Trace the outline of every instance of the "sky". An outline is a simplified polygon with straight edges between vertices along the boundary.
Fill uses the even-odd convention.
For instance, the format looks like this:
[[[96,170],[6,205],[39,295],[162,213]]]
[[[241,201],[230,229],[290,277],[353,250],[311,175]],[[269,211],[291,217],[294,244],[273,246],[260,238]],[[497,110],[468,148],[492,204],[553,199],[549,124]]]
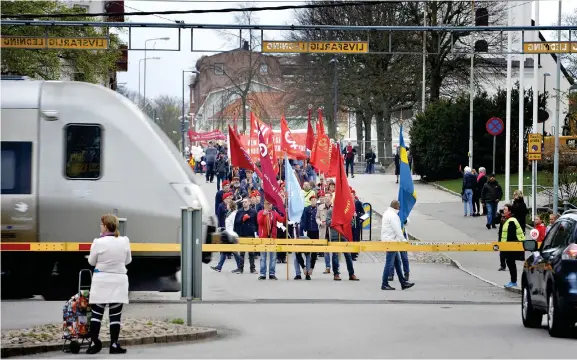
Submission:
[[[211,50],[215,52],[191,52],[191,30],[181,30],[180,51],[147,51],[146,57],[159,57],[159,60],[146,60],[146,98],[153,98],[160,95],[182,96],[182,71],[194,69],[195,62],[203,55],[210,55],[216,52],[229,50],[238,47],[238,33],[227,35],[213,30],[195,30],[193,44],[194,50]],[[154,11],[231,8],[241,7],[248,2],[219,0],[174,0],[150,1],[125,1],[125,12]],[[182,20],[187,23],[208,24],[235,24],[234,13],[223,13],[221,14],[189,14],[181,15],[131,16],[129,22],[166,23]],[[169,37],[168,41],[159,40],[147,42],[149,48],[177,50],[178,46],[178,29],[133,29],[130,37],[131,47],[144,49],[146,39]],[[140,92],[144,94],[144,61],[139,60],[145,58],[144,51],[129,51],[128,72],[118,74],[118,84],[139,93],[139,63],[140,65]],[[262,25],[284,25],[293,23],[294,10],[282,10],[278,11],[265,11],[256,13],[256,20]],[[554,25],[557,19],[558,0],[540,0],[540,25]],[[249,4],[255,6],[277,6],[301,4],[305,1],[288,0],[286,1],[255,1]],[[563,14],[574,12],[577,7],[577,0],[563,0]],[[283,32],[265,32],[264,36],[265,40],[279,40],[283,38]],[[510,0],[511,3],[519,4],[527,3],[527,0]],[[128,33],[121,36],[128,42]],[[188,89],[185,85],[185,97],[188,98]],[[185,77],[185,84],[188,83],[189,72]],[[547,39],[556,40],[546,34]]]

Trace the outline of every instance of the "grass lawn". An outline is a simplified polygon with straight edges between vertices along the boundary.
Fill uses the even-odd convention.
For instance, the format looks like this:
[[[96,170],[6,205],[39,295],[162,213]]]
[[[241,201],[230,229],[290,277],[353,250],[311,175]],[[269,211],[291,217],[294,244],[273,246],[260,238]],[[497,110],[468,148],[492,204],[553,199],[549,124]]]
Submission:
[[[461,193],[462,187],[462,178],[457,179],[445,180],[436,182],[437,184],[455,192]],[[538,172],[537,180],[537,184],[543,186],[548,187],[552,187],[552,178],[550,173],[546,172]],[[516,187],[518,183],[518,174],[516,173],[510,175],[510,185],[516,186],[515,188],[511,187],[510,189],[511,193]],[[496,179],[499,184],[504,188],[505,184],[505,174],[496,174]],[[524,185],[531,185],[531,171],[524,173]],[[528,187],[524,187],[524,193],[530,192]],[[543,189],[537,189],[538,192]]]

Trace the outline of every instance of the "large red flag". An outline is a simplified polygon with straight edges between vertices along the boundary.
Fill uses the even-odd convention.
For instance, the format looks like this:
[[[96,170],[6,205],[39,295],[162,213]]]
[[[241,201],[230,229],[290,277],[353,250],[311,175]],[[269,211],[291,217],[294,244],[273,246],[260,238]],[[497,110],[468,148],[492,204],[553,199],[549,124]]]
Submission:
[[[344,167],[344,164],[339,145],[337,145],[337,149],[339,157],[339,161],[338,172],[336,180],[335,194],[333,212],[331,227],[349,241],[352,241],[352,221],[355,210],[354,201],[348,182]]]
[[[327,177],[331,178],[332,177],[337,177],[338,175],[338,171],[339,163],[342,162],[342,158],[340,155],[338,146],[335,142],[331,144],[331,149],[329,159],[329,170],[327,173]]]
[[[319,131],[317,135],[315,146],[315,150],[311,157],[311,164],[317,169],[319,173],[327,174],[330,169],[330,164],[329,160],[330,156],[330,140],[327,134]]]
[[[263,188],[265,199],[269,202],[284,214],[286,215],[286,212],[282,198],[280,196],[280,190],[268,151],[268,148],[264,140],[263,134],[259,131],[258,137],[260,153],[260,160],[262,172]]]
[[[262,172],[257,168],[247,152],[242,146],[240,141],[236,134],[229,124],[229,142],[231,161],[231,165],[241,168],[248,169],[252,169],[262,179]]]
[[[312,125],[311,120],[312,110],[310,107],[308,110],[308,123],[307,128],[306,145],[306,149],[310,151],[312,151],[314,145],[315,139],[315,134]]]
[[[293,138],[292,134],[285,118],[284,115],[281,118],[281,147],[282,151],[286,152],[287,156],[291,159],[304,160],[307,158],[307,155],[300,151],[296,142]]]

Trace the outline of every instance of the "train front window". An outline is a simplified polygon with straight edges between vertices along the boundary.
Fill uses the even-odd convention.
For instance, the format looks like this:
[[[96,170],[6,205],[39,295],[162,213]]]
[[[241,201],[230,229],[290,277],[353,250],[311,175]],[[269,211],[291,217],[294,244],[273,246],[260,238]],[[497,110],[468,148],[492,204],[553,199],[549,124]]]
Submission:
[[[100,125],[88,124],[70,124],[65,129],[65,174],[68,179],[77,180],[98,180],[101,176],[101,141],[102,129]]]
[[[19,195],[32,193],[32,142],[10,142],[6,141],[1,143],[1,194],[8,194]]]

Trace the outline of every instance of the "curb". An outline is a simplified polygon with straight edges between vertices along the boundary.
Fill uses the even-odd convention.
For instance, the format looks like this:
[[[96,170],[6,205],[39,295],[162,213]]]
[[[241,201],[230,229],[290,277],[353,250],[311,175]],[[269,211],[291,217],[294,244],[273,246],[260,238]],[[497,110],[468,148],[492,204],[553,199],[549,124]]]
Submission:
[[[157,343],[190,342],[214,337],[218,334],[216,329],[206,328],[207,329],[195,331],[194,333],[161,335],[155,336],[148,336],[140,338],[135,337],[120,339],[121,344],[130,346],[137,345],[145,345]],[[3,358],[15,356],[21,356],[56,351],[62,351],[63,347],[63,342],[55,343],[14,346],[2,346],[0,356]],[[110,345],[110,340],[104,341],[103,339],[102,343],[104,348]]]
[[[503,286],[491,281],[484,278],[470,271],[465,268],[456,260],[446,253],[442,253],[450,259],[452,265],[471,276],[472,276],[486,283],[491,285],[514,293],[521,294],[521,289],[515,288],[506,288]],[[460,197],[461,195],[438,184],[434,183],[427,183],[433,186],[437,189],[451,194]],[[527,225],[528,228],[532,229],[532,226]]]

